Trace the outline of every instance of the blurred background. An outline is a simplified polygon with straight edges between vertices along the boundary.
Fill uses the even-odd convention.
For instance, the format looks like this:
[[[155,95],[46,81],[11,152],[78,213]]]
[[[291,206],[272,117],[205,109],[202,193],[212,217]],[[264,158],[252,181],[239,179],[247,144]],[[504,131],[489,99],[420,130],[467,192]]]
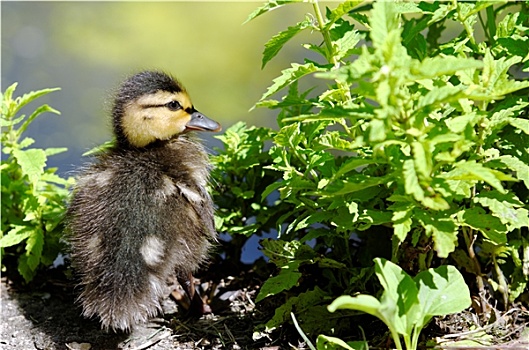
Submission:
[[[177,77],[188,90],[197,109],[223,125],[224,130],[237,121],[244,121],[249,125],[276,127],[274,112],[263,109],[250,110],[281,70],[289,67],[291,62],[301,62],[306,53],[300,44],[307,41],[320,42],[319,34],[306,31],[286,46],[283,51],[262,70],[261,57],[265,44],[273,35],[302,20],[313,9],[309,3],[285,6],[243,25],[248,15],[264,2],[47,2],[1,1],[1,91],[18,81],[15,97],[36,89],[60,87],[60,91],[52,93],[31,104],[22,111],[27,114],[45,102],[61,112],[61,115],[45,114],[38,118],[27,131],[27,135],[37,140],[32,147],[68,147],[68,152],[48,158],[48,166],[58,167],[61,175],[72,174],[79,165],[86,161],[81,154],[111,138],[109,118],[113,92],[125,77],[143,69],[163,70]],[[201,134],[210,150],[221,145],[212,135]]]

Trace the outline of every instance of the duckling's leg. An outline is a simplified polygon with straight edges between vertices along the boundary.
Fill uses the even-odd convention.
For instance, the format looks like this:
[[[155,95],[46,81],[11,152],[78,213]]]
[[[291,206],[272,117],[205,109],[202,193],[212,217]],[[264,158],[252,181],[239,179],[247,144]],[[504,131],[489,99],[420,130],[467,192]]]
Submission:
[[[177,277],[178,281],[188,296],[190,301],[189,312],[190,314],[200,316],[212,312],[210,306],[204,302],[200,296],[196,291],[193,282],[194,278],[191,273],[178,273]]]

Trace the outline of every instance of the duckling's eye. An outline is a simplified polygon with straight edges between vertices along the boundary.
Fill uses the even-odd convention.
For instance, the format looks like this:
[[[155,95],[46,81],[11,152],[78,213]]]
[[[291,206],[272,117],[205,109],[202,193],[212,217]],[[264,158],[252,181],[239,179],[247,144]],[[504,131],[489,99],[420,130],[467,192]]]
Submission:
[[[169,110],[174,111],[181,109],[182,107],[178,101],[173,100],[173,101],[170,102],[166,104],[166,106]]]

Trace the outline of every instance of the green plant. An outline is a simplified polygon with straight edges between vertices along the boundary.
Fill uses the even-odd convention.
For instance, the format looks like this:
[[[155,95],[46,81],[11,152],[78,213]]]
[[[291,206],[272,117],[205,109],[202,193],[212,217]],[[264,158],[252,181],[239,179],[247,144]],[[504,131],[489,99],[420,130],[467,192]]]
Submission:
[[[1,232],[0,244],[2,259],[2,269],[11,275],[16,264],[19,274],[28,282],[33,279],[39,267],[51,265],[63,247],[61,239],[62,233],[60,224],[64,210],[69,187],[73,180],[59,177],[54,168],[46,168],[47,157],[65,151],[65,148],[50,148],[46,149],[28,148],[35,141],[28,137],[22,137],[29,125],[40,115],[47,112],[60,113],[47,105],[40,106],[28,116],[18,115],[22,108],[36,99],[58,89],[47,89],[31,92],[15,99],[13,95],[17,84],[13,84],[1,95],[2,151],[8,157],[1,162]]]
[[[433,316],[441,316],[462,311],[471,305],[470,292],[460,272],[452,266],[443,266],[433,269],[429,269],[421,272],[413,279],[398,266],[384,259],[376,258],[375,263],[376,274],[384,290],[379,300],[370,295],[342,296],[333,301],[328,308],[331,313],[339,309],[347,309],[363,311],[379,318],[388,326],[397,349],[402,349],[400,337],[403,337],[406,349],[416,349],[421,331],[429,322]],[[325,340],[329,340],[329,336]]]
[[[329,314],[325,305],[337,296],[357,292],[376,293],[371,261],[378,257],[389,259],[413,275],[450,262],[468,274],[467,283],[482,307],[480,315],[486,323],[490,309],[488,286],[495,290],[494,299],[505,309],[527,292],[529,255],[528,227],[529,157],[528,81],[515,79],[510,72],[529,68],[527,2],[373,2],[346,1],[323,13],[316,0],[308,2],[314,13],[268,40],[263,55],[263,67],[278,54],[287,42],[305,30],[321,35],[312,43],[303,44],[310,52],[305,60],[282,71],[255,106],[276,110],[279,129],[248,128],[240,124],[229,130],[223,138],[225,149],[215,160],[217,184],[218,230],[244,237],[277,228],[278,240],[262,240],[263,252],[277,268],[277,273],[269,278],[262,287],[256,301],[277,297],[280,306],[263,328],[268,331],[289,322],[292,311],[309,335],[321,334],[326,326],[338,332],[340,321]],[[281,6],[299,1],[270,1],[250,15],[249,21]],[[483,39],[474,34],[477,25],[484,29]]]

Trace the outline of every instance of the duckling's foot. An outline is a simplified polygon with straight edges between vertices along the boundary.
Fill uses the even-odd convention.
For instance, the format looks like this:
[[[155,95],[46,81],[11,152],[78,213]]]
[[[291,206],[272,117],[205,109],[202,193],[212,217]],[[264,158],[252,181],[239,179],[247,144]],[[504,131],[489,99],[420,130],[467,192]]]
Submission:
[[[178,274],[177,279],[180,284],[189,298],[190,302],[189,306],[188,313],[193,316],[201,316],[205,314],[213,313],[209,305],[205,303],[198,293],[196,292],[195,287],[193,282],[194,278],[191,273],[186,274]]]

